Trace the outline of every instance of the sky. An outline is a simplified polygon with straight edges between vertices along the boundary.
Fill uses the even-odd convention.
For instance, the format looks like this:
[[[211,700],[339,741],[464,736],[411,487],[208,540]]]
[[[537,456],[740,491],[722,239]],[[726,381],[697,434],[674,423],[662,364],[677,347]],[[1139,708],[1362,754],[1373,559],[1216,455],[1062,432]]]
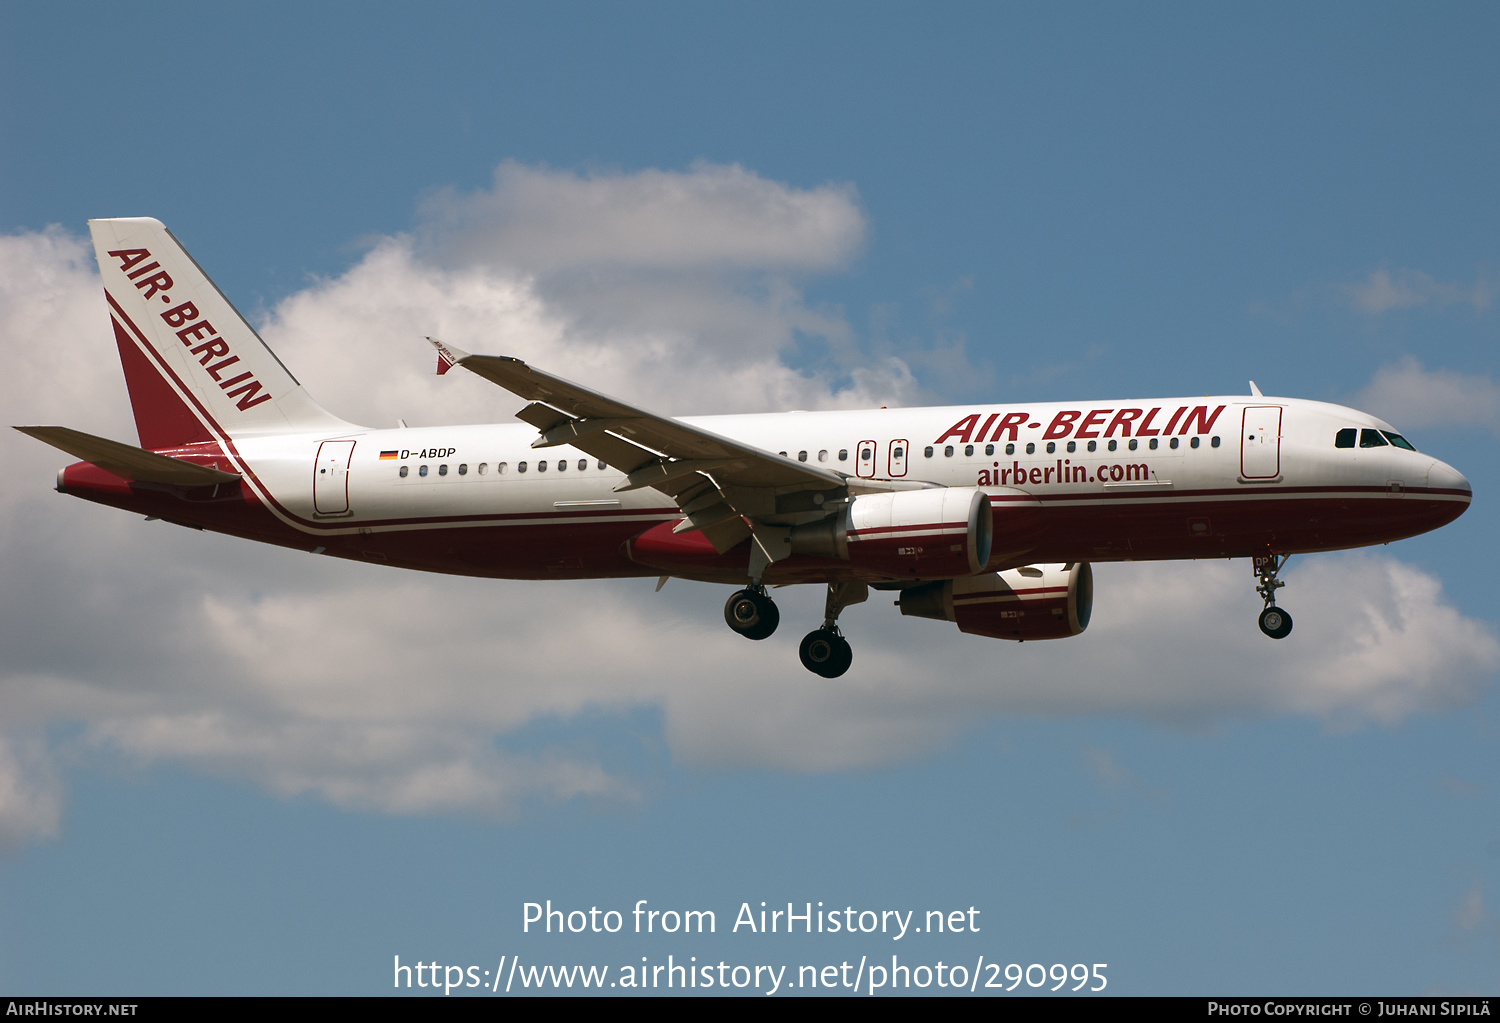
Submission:
[[[1092,624],[1070,640],[1016,645],[901,616],[878,595],[840,619],[856,658],[843,679],[819,680],[796,663],[796,640],[821,617],[821,591],[778,590],[782,630],[752,645],[722,626],[724,588],[679,580],[512,582],[400,573],[178,528],[54,494],[59,453],[10,430],[0,449],[0,988],[12,994],[412,994],[490,996],[494,974],[542,967],[710,964],[716,993],[786,994],[804,966],[847,995],[906,965],[915,994],[989,993],[1052,994],[1028,966],[1080,968],[1110,994],[1492,994],[1500,990],[1500,608],[1493,591],[1498,516],[1489,494],[1500,430],[1500,73],[1492,56],[1500,12],[1486,4],[814,4],[15,4],[0,5],[0,403],[12,425],[59,424],[133,443],[136,437],[84,223],[91,217],[152,216],[164,221],[315,397],[338,416],[370,426],[508,421],[522,403],[472,375],[432,376],[429,333],[469,351],[508,354],[667,414],[1250,393],[1339,401],[1378,415],[1473,482],[1474,506],[1443,530],[1376,549],[1293,557],[1280,598],[1297,627],[1279,644],[1258,633],[1253,574],[1245,561],[1098,564]],[[833,914],[857,932],[762,933],[760,905]],[[714,912],[714,933],[636,933],[636,909]],[[525,918],[553,909],[620,913],[618,931],[557,932]],[[397,986],[416,963],[442,963],[443,987]]]

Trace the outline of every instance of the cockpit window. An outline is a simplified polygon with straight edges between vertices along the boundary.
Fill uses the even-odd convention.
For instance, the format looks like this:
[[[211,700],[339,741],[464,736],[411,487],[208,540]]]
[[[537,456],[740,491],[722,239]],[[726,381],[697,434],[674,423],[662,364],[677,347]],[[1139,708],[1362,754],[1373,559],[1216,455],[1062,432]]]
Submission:
[[[1360,448],[1371,448],[1387,446],[1387,440],[1382,436],[1380,431],[1373,429],[1361,429],[1360,444]]]
[[[1416,449],[1403,436],[1387,431],[1381,431],[1384,437],[1394,446],[1407,450],[1415,451]]]
[[[1335,444],[1336,448],[1351,448],[1355,447],[1358,430],[1351,428],[1338,430],[1336,434]]]

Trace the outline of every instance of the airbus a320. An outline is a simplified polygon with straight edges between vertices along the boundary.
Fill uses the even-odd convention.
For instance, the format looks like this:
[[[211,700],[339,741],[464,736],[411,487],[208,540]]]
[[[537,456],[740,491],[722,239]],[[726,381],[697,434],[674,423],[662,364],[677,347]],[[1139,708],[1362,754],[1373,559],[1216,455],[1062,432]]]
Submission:
[[[723,614],[730,629],[753,641],[772,636],[781,616],[767,588],[794,583],[826,585],[825,620],[799,644],[802,664],[829,679],[849,670],[853,654],[837,623],[842,611],[878,590],[893,591],[902,614],[953,622],[964,633],[1018,641],[1073,637],[1088,627],[1093,599],[1091,561],[1252,558],[1265,635],[1284,639],[1293,621],[1275,599],[1288,556],[1389,542],[1437,528],[1461,515],[1471,500],[1470,483],[1452,467],[1416,449],[1388,423],[1351,408],[1302,399],[1232,396],[672,418],[646,410],[506,356],[470,354],[434,339],[440,373],[460,366],[525,400],[515,423],[374,430],[344,422],[317,404],[159,221],[138,218],[90,221],[107,306],[139,435],[136,446],[61,427],[17,427],[81,460],[58,471],[57,491],[162,520],[326,555],[417,570],[508,579],[679,577],[733,586]]]

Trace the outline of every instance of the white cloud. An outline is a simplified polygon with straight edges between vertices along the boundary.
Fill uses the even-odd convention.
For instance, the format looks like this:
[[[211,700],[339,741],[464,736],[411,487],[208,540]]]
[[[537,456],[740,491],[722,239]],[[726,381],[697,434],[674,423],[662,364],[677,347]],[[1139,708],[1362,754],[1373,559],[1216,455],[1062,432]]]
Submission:
[[[63,787],[44,741],[38,736],[0,737],[0,849],[14,849],[35,838],[55,838],[59,832],[63,803]]]
[[[654,596],[650,579],[539,584],[436,577],[323,559],[150,522],[52,494],[55,452],[12,433],[0,518],[0,716],[9,730],[0,751],[0,841],[56,834],[63,792],[46,729],[70,726],[69,763],[113,754],[248,780],[279,794],[309,793],[338,806],[377,812],[510,814],[527,799],[637,800],[647,786],[630,765],[570,737],[580,723],[657,715],[673,762],[712,770],[744,765],[803,771],[845,770],[932,752],[985,715],[1113,715],[1192,724],[1237,717],[1306,714],[1341,728],[1389,721],[1471,700],[1494,679],[1500,651],[1488,627],[1454,610],[1432,576],[1385,556],[1331,556],[1296,561],[1284,599],[1298,623],[1282,644],[1259,635],[1251,577],[1243,562],[1099,566],[1095,621],[1077,640],[1017,645],[961,635],[953,625],[899,617],[882,594],[848,611],[843,623],[857,650],[854,670],[835,682],[814,679],[796,663],[796,640],[821,617],[821,595],[808,587],[778,591],[783,631],[762,644],[732,636],[718,618],[725,588],[676,581]],[[847,225],[812,263],[775,255],[830,230],[789,216],[784,238],[723,245],[734,273],[671,272],[675,226],[655,240],[651,266],[615,267],[592,299],[545,267],[521,272],[489,262],[445,262],[409,238],[384,239],[344,275],[314,284],[276,306],[264,333],[309,389],[338,413],[375,423],[502,419],[520,403],[473,377],[436,377],[416,338],[435,332],[466,348],[512,353],[668,411],[880,403],[918,393],[899,359],[858,373],[843,365],[796,373],[781,358],[798,330],[848,344],[841,316],[808,307],[784,273],[840,264],[859,239]],[[53,422],[129,438],[130,416],[95,277],[82,241],[57,230],[0,239],[0,398],[20,421]],[[788,210],[853,201],[838,190],[800,193],[733,168],[600,179],[510,168],[496,187],[571,195],[595,186],[614,203],[691,208],[729,231],[744,207],[780,196]],[[556,251],[611,251],[618,224],[591,240],[558,240]],[[488,229],[504,253],[518,245],[499,213]],[[759,289],[742,285],[756,251],[763,262]],[[560,229],[586,233],[591,220],[556,214]],[[731,196],[714,221],[715,187]]]
[[[0,335],[5,373],[0,382],[0,393],[10,425],[49,424],[63,411],[71,411],[78,428],[134,438],[134,426],[122,384],[122,377],[90,243],[54,225],[43,231],[0,236]]]
[[[1439,426],[1477,427],[1500,433],[1500,385],[1489,376],[1468,375],[1446,370],[1426,370],[1415,358],[1408,356],[1398,362],[1381,368],[1366,387],[1348,402],[1405,430]]]
[[[1441,282],[1420,271],[1404,268],[1392,272],[1382,268],[1374,271],[1361,283],[1344,286],[1340,289],[1356,310],[1373,315],[1395,310],[1427,305],[1444,307],[1455,304],[1468,304],[1477,312],[1486,310],[1500,288],[1500,284],[1483,274],[1479,275],[1472,286]]]
[[[698,165],[689,171],[585,176],[506,164],[497,171],[494,188],[470,196],[447,192],[428,202],[414,236],[380,239],[358,266],[282,301],[262,332],[307,388],[335,413],[359,422],[488,422],[506,417],[523,403],[464,373],[437,380],[421,337],[432,334],[470,351],[517,356],[560,375],[593,384],[634,402],[673,414],[909,404],[923,396],[908,364],[897,352],[873,360],[859,351],[841,311],[808,306],[796,281],[807,272],[842,266],[861,246],[866,223],[849,187],[798,190],[732,166]],[[809,370],[792,370],[783,356],[813,338],[830,354]]]
[[[648,170],[630,174],[603,172],[582,175],[506,162],[497,168],[492,189],[468,195],[447,190],[423,203],[424,237],[445,259],[544,273],[610,266],[697,273],[706,268],[739,268],[754,271],[825,270],[843,266],[863,245],[866,225],[853,186],[836,184],[803,191],[764,179],[736,165],[695,164],[688,172]]]

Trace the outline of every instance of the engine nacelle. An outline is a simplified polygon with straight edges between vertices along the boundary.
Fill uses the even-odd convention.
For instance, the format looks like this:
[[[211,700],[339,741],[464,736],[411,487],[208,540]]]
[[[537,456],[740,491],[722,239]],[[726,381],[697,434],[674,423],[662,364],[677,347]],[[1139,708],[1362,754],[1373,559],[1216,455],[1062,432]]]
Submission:
[[[1032,566],[926,584],[903,590],[898,601],[902,614],[955,622],[962,632],[996,638],[1022,641],[1071,637],[1085,631],[1091,615],[1093,591],[1092,570],[1087,562]]]
[[[839,515],[822,522],[795,527],[790,536],[792,553],[842,559],[866,570],[892,576],[936,579],[966,576],[981,571],[990,558],[994,522],[989,497],[977,488],[942,488],[859,495]]]

